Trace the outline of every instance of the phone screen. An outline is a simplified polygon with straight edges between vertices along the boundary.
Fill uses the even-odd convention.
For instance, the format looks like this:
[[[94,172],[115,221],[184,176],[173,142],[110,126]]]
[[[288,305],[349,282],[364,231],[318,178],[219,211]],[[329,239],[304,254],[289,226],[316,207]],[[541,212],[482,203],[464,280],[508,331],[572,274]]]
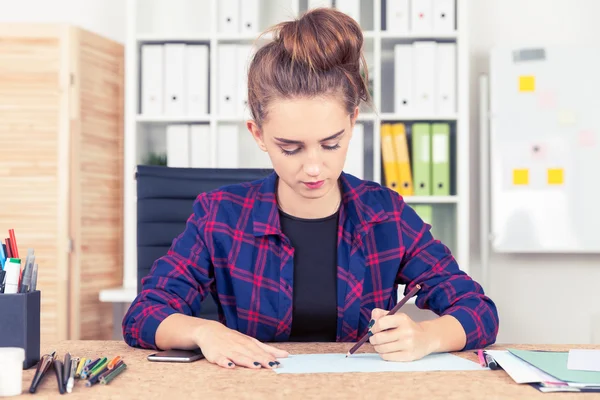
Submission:
[[[176,362],[192,362],[204,358],[204,357],[200,349],[196,349],[194,350],[168,350],[162,351],[148,355],[148,360],[151,361]]]

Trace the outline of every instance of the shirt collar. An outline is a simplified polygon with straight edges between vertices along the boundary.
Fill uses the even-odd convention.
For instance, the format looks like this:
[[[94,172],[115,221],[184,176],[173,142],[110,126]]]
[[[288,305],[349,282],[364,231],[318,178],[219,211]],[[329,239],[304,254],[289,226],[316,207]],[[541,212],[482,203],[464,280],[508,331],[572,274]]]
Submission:
[[[358,232],[366,232],[372,225],[389,218],[377,196],[373,196],[371,184],[346,173],[342,172],[340,179],[342,194],[342,200],[340,214],[343,219],[347,218]],[[258,185],[254,201],[252,213],[253,219],[253,232],[256,237],[270,235],[281,235],[281,229],[276,197],[277,173],[273,172]]]

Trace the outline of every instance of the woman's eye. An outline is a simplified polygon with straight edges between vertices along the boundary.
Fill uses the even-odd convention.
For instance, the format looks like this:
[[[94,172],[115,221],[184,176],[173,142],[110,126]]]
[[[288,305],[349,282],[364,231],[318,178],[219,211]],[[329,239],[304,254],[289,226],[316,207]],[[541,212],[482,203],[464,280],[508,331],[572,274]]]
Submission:
[[[339,143],[334,144],[336,145],[326,146],[328,145],[323,145],[323,148],[326,150],[335,150],[340,148],[340,147]]]
[[[298,153],[300,150],[300,148],[285,148],[281,147],[281,150],[284,155],[292,155]]]

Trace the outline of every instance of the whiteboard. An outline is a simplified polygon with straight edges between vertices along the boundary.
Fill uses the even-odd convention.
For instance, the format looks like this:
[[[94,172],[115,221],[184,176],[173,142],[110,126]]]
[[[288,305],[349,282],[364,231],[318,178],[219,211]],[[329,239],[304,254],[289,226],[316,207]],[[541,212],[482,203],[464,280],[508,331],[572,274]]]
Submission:
[[[491,246],[497,252],[522,253],[600,253],[600,48],[568,47],[493,48],[490,59],[490,178]]]

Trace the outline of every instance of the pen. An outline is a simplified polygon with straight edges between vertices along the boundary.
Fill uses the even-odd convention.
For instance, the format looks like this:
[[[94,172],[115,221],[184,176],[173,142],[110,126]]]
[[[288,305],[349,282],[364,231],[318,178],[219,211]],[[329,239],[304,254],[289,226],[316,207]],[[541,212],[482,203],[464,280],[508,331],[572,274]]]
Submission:
[[[28,291],[32,292],[36,290],[37,281],[38,271],[38,265],[36,262],[33,267],[31,282],[30,290]]]
[[[63,375],[63,369],[64,369],[62,360],[56,359],[54,361],[54,369],[57,381],[57,383],[60,394],[64,394],[65,392],[64,380]]]
[[[9,258],[5,265],[5,271],[6,275],[5,277],[6,281],[4,289],[4,294],[14,294],[19,292],[20,266],[20,259],[13,258]]]
[[[484,352],[485,357],[487,365],[490,369],[495,370],[502,368],[499,365],[492,356]]]
[[[41,382],[44,377],[45,377],[48,370],[53,363],[56,352],[54,351],[49,354],[45,354],[40,360],[37,365],[36,369],[29,391],[32,394],[36,392],[37,388]]]
[[[5,238],[6,258],[12,258],[12,251],[10,243],[10,238]]]
[[[14,229],[9,229],[9,233],[10,241],[12,247],[11,251],[12,257],[17,258],[19,258],[17,244],[15,236]]]
[[[414,296],[421,287],[418,283],[408,294],[404,296],[404,298],[386,315],[392,315],[396,313],[412,296]],[[371,335],[370,329],[348,352],[345,357],[348,357],[358,350],[370,337]]]
[[[72,358],[71,359],[70,368],[70,372],[67,380],[67,384],[66,387],[67,393],[71,393],[74,386],[76,373],[78,366],[79,362],[79,358],[78,357],[74,357]]]
[[[486,367],[486,360],[484,356],[483,350],[481,349],[480,348],[477,352],[478,358],[479,358],[479,362],[482,367]]]
[[[6,253],[5,246],[4,244],[0,243],[0,263],[1,269],[5,269],[4,268],[5,261],[7,257]]]
[[[111,370],[109,374],[105,376],[101,377],[100,381],[102,382],[100,383],[105,385],[109,383],[124,370],[127,366],[126,364],[121,361],[118,366]]]
[[[68,352],[64,354],[63,369],[63,383],[65,387],[67,385],[67,381],[70,376],[71,364],[71,356],[69,352]]]

